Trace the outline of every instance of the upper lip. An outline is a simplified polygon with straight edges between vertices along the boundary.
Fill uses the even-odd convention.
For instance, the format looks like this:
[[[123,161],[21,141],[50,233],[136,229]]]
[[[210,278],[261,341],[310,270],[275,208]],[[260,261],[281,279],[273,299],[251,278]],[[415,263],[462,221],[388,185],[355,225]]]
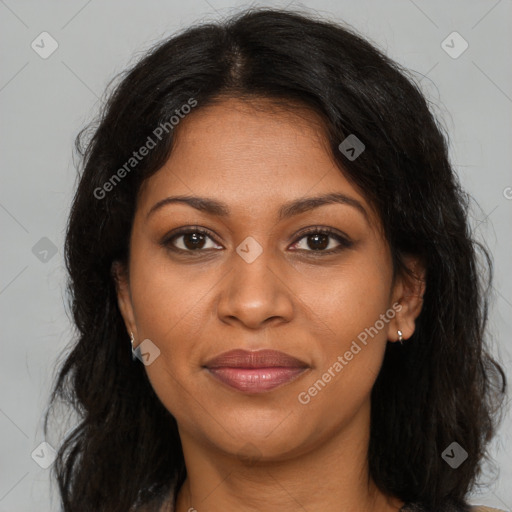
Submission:
[[[305,368],[309,366],[305,362],[280,351],[272,350],[267,350],[249,351],[241,349],[235,349],[221,354],[208,361],[204,367],[211,368],[227,367],[238,368],[257,368],[280,367],[292,367],[294,368],[301,367]]]

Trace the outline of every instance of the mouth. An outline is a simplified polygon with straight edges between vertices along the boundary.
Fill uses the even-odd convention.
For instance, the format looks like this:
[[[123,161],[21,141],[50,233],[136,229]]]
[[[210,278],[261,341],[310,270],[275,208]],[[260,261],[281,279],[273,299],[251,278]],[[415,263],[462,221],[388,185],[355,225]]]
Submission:
[[[306,371],[309,367],[306,363],[285,353],[273,350],[248,351],[242,350],[234,350],[224,353],[207,362],[204,366],[214,378],[239,391],[247,393],[259,393],[268,391],[293,381]]]

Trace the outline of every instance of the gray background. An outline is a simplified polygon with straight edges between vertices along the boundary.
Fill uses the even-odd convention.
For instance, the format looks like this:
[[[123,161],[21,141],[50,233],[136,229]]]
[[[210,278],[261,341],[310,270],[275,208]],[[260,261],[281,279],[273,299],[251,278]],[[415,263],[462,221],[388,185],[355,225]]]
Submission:
[[[73,140],[79,129],[96,115],[106,84],[154,43],[193,22],[216,19],[250,5],[301,7],[348,23],[413,72],[450,136],[451,157],[464,185],[476,200],[471,219],[477,235],[493,252],[495,264],[494,300],[489,327],[496,340],[494,349],[502,358],[509,376],[512,363],[510,340],[512,309],[512,274],[510,269],[512,210],[512,122],[512,70],[510,64],[512,0],[434,1],[418,0],[356,1],[312,0],[300,4],[295,2],[243,3],[221,0],[157,1],[30,1],[0,0],[0,24],[2,65],[0,73],[1,153],[0,219],[2,238],[0,285],[1,330],[0,391],[0,512],[58,511],[57,490],[50,490],[49,471],[35,463],[51,461],[51,452],[39,443],[44,442],[41,423],[57,358],[74,332],[65,303],[65,277],[62,252],[66,219],[76,181],[72,155]],[[487,471],[478,495],[471,501],[510,510],[512,504],[512,469],[510,440],[512,419],[508,414],[491,449],[500,469],[498,476]],[[45,60],[31,48],[32,41],[48,51],[51,41],[38,36],[46,30],[58,43],[58,49]],[[455,59],[444,50],[459,54],[463,41],[456,36],[441,44],[455,30],[470,46]],[[73,424],[72,419],[62,426],[63,432]],[[57,438],[46,440],[57,447]]]

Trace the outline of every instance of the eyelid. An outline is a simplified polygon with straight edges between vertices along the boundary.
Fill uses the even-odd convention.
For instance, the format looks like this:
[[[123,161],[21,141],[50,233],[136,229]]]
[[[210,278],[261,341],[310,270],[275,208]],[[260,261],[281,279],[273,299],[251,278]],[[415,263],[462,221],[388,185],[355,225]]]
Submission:
[[[338,247],[333,249],[320,251],[309,250],[304,252],[312,253],[313,255],[326,254],[333,254],[340,251],[341,249],[353,247],[354,243],[348,235],[343,232],[331,227],[316,225],[318,226],[311,226],[300,231],[292,245],[296,244],[301,240],[309,235],[316,234],[321,234],[336,239],[339,245]],[[298,251],[304,251],[303,249]]]
[[[194,233],[198,233],[206,236],[212,240],[216,245],[222,245],[216,240],[216,236],[212,235],[211,231],[207,229],[200,226],[188,226],[175,229],[165,235],[160,242],[163,247],[175,251],[173,252],[190,253],[195,253],[205,252],[205,250],[200,250],[194,251],[190,250],[186,250],[175,247],[171,242],[174,238],[175,239],[179,238],[184,235]]]

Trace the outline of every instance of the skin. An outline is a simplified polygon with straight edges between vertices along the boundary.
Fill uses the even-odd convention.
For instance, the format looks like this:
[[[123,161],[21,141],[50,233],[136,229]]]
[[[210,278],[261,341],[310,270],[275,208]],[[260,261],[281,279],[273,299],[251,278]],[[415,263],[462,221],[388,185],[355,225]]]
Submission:
[[[399,510],[404,502],[381,492],[368,477],[367,455],[370,418],[370,393],[382,362],[387,342],[397,342],[399,328],[405,341],[413,334],[424,290],[424,270],[412,256],[405,260],[416,273],[418,280],[393,275],[391,254],[378,217],[361,192],[348,181],[331,158],[320,120],[307,110],[290,113],[259,99],[259,108],[241,100],[227,99],[215,105],[197,109],[178,125],[176,144],[165,166],[145,182],[139,193],[132,233],[128,268],[116,267],[119,304],[128,332],[133,332],[136,345],[147,338],[159,348],[161,354],[145,368],[157,396],[177,420],[187,468],[187,478],[179,493],[176,511],[201,510],[287,511],[386,512]],[[309,368],[295,380],[260,395],[247,395],[214,379],[202,365],[211,358],[234,348],[280,350],[306,362]],[[403,307],[308,404],[299,403],[298,394],[307,390],[350,348],[352,341],[397,302]],[[280,221],[277,210],[287,201],[338,191],[360,202],[368,216],[346,204],[327,204]],[[220,218],[179,203],[168,204],[147,215],[156,203],[171,195],[205,196],[227,203],[231,215]],[[341,246],[333,236],[325,240],[330,244],[315,252],[315,240],[300,233],[309,226],[329,227],[349,237],[353,245],[333,254],[319,253]],[[187,252],[177,253],[159,243],[173,230],[198,225],[210,232],[200,249],[191,250],[190,236],[178,236],[173,244]],[[249,264],[235,250],[249,235],[259,243],[263,252]]]

